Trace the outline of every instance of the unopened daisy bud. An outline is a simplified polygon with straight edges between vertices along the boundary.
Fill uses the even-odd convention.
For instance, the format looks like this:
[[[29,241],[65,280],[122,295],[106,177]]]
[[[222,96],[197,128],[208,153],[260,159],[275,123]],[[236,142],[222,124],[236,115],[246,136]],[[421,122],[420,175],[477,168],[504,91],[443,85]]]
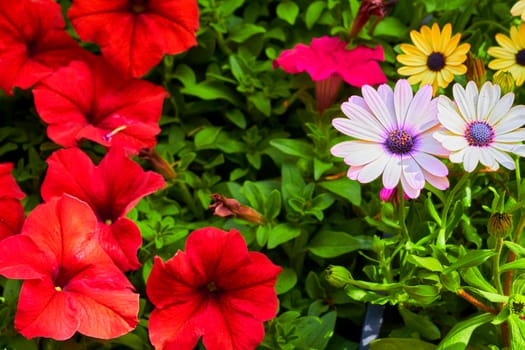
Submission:
[[[467,56],[467,59],[465,63],[467,67],[467,71],[466,75],[468,80],[473,80],[480,89],[482,84],[486,81],[486,75],[485,66],[482,60],[476,57],[469,52]]]
[[[330,265],[325,271],[326,273],[326,278],[327,282],[335,287],[340,288],[344,287],[352,278],[351,273],[345,268],[341,266]]]
[[[490,215],[488,223],[487,228],[490,235],[497,238],[502,238],[506,236],[512,231],[513,225],[512,217],[510,214],[497,212]]]
[[[514,79],[512,75],[509,71],[499,71],[494,74],[493,79],[494,83],[499,85],[501,88],[502,94],[506,94],[510,92],[513,92],[515,87],[515,83]]]
[[[509,299],[509,310],[511,315],[518,315],[516,316],[521,317],[525,316],[525,296],[521,295],[511,295]]]

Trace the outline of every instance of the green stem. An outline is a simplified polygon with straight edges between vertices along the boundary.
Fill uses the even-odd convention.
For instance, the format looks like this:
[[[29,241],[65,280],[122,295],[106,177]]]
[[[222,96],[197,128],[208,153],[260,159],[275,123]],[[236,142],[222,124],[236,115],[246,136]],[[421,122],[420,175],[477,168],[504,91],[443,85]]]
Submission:
[[[410,237],[407,226],[406,225],[405,206],[405,202],[404,193],[403,189],[401,185],[398,185],[398,194],[399,200],[398,213],[400,225],[401,235],[404,239],[407,242],[411,242]]]
[[[500,263],[501,255],[503,244],[503,237],[502,239],[501,237],[497,239],[495,250],[496,255],[494,256],[493,261],[493,275],[495,287],[498,292],[498,293],[503,295],[503,290],[501,282],[500,271]]]
[[[516,197],[518,201],[521,201],[521,179],[520,168],[519,159],[518,157],[515,161],[515,165],[516,187]]]
[[[451,206],[457,193],[464,185],[468,179],[470,173],[465,173],[456,184],[450,192],[446,199],[443,209],[441,217],[441,225],[436,242],[437,247],[443,250],[445,249],[446,241],[446,236],[445,238],[448,215]]]

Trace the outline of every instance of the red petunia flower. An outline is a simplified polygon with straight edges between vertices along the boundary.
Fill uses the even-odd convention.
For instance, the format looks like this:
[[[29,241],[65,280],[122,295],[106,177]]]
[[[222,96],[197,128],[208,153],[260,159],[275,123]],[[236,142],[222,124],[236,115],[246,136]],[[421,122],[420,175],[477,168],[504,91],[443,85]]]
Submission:
[[[379,45],[374,49],[362,46],[351,49],[346,48],[348,44],[336,37],[325,36],[312,39],[310,46],[298,44],[292,49],[284,50],[273,63],[274,68],[280,67],[288,73],[295,74],[302,72],[307,72],[316,84],[316,93],[318,108],[321,112],[332,104],[343,80],[348,84],[359,88],[366,84],[371,85],[385,83],[387,79],[378,62],[384,60],[383,48]]]
[[[113,146],[125,148],[131,152],[137,153],[141,148],[154,146],[156,142],[155,137],[160,131],[158,124],[162,111],[163,101],[167,94],[163,88],[146,81],[126,78],[118,73],[99,56],[91,60],[90,64],[78,61],[56,71],[53,75],[36,85],[33,91],[36,109],[41,118],[48,124],[47,135],[55,142],[65,147],[74,147],[80,139],[87,139],[108,147]]]
[[[71,148],[56,151],[47,159],[48,169],[41,188],[41,196],[46,202],[55,196],[60,196],[65,193],[74,196],[87,203],[94,211],[98,220],[99,228],[95,236],[104,249],[122,271],[137,269],[140,265],[136,253],[142,242],[140,231],[136,224],[125,216],[136,204],[141,198],[162,188],[165,183],[161,175],[149,171],[145,171],[136,163],[127,157],[121,149],[111,148],[96,167],[89,157],[78,148]]]
[[[68,11],[68,15],[81,40],[98,43],[103,54],[112,65],[134,77],[141,77],[162,60],[163,54],[176,54],[184,51],[196,44],[196,32],[199,26],[199,19],[197,0],[116,0],[112,1],[102,0],[75,0]]]
[[[25,280],[21,288],[15,322],[15,329],[27,338],[42,337],[64,340],[73,336],[76,331],[91,337],[106,339],[117,337],[133,330],[138,322],[137,315],[139,308],[139,295],[132,292],[133,287],[122,273],[113,263],[93,237],[97,224],[97,220],[89,206],[73,197],[66,196],[53,199],[47,203],[38,206],[28,215],[21,234],[9,237],[0,242],[0,274],[8,278]]]
[[[25,195],[20,188],[11,174],[13,167],[13,163],[0,163],[0,240],[12,235],[20,233],[24,219],[24,209],[20,201]]]
[[[60,6],[52,0],[0,0],[0,78],[0,88],[10,94],[15,86],[23,89],[27,89],[37,82],[51,74],[55,69],[75,59],[82,59],[85,52],[65,30],[65,25]]]
[[[208,350],[233,350],[254,349],[262,340],[264,336],[263,322],[274,317],[277,310],[278,302],[274,287],[281,268],[273,264],[264,254],[257,252],[248,252],[246,244],[239,232],[233,230],[226,232],[210,226],[193,232],[187,239],[185,252],[180,251],[172,258],[165,263],[160,258],[156,257],[146,288],[148,297],[156,307],[151,314],[149,322],[149,338],[157,350],[192,350],[202,335],[203,342]]]

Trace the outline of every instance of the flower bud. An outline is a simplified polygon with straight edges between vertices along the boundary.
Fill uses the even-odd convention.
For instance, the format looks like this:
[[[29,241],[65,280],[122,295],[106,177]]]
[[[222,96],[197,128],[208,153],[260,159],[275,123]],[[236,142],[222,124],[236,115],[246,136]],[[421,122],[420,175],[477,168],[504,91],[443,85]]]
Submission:
[[[514,91],[515,86],[515,82],[513,77],[511,73],[508,71],[499,71],[493,75],[493,82],[501,87],[502,94],[506,94]]]
[[[485,66],[482,60],[476,57],[469,52],[465,63],[467,67],[467,71],[466,75],[468,80],[473,80],[479,88],[481,87],[486,80],[486,75]]]
[[[326,274],[326,279],[328,283],[338,288],[344,287],[352,278],[351,274],[345,267],[331,265],[325,270]]]
[[[512,216],[510,214],[497,212],[490,215],[488,223],[487,228],[490,235],[497,238],[502,238],[506,236],[511,233],[513,226]]]
[[[521,295],[511,295],[509,299],[509,310],[511,315],[518,315],[516,316],[521,317],[525,316],[525,296]]]

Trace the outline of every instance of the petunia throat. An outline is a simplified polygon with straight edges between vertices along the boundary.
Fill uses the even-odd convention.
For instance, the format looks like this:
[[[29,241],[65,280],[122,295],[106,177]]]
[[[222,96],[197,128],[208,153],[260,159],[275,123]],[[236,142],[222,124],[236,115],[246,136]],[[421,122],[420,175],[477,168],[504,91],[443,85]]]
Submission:
[[[140,14],[146,12],[148,8],[148,4],[149,0],[130,0],[129,3],[128,7],[130,12],[132,12],[136,14]]]
[[[409,153],[412,149],[414,145],[415,138],[411,134],[405,130],[401,129],[397,129],[390,132],[387,139],[385,140],[384,144],[388,150],[392,153],[397,155],[401,155]]]

